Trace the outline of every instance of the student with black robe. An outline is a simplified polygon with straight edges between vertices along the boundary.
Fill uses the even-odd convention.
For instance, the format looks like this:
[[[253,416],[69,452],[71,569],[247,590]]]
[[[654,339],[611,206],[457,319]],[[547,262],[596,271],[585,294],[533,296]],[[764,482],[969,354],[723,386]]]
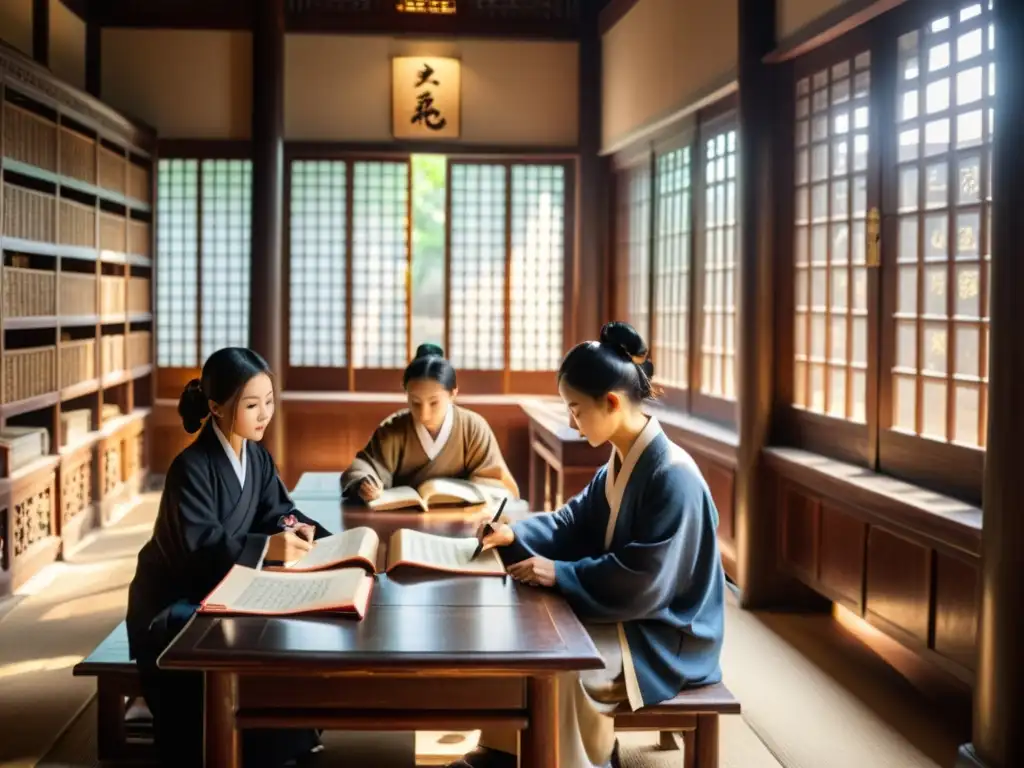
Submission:
[[[141,550],[129,592],[127,618],[130,654],[139,667],[144,696],[153,715],[156,747],[163,765],[182,768],[203,765],[203,679],[201,673],[158,670],[157,658],[195,612],[199,603],[236,564],[259,568],[266,561],[291,561],[310,549],[314,539],[329,533],[294,507],[280,479],[269,452],[259,443],[275,411],[274,386],[267,363],[256,353],[246,348],[225,348],[213,353],[202,368],[202,379],[192,379],[181,396],[178,409],[187,433],[200,432],[195,441],[175,458],[167,474],[152,538]],[[243,765],[276,768],[320,749],[316,731],[307,730],[247,730],[243,732]]]

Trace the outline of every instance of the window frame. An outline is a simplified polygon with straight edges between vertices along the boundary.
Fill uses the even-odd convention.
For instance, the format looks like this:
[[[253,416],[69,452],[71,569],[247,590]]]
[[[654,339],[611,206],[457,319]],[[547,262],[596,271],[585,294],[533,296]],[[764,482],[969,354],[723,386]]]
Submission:
[[[777,270],[780,286],[776,316],[777,384],[773,440],[893,476],[974,504],[980,504],[985,450],[893,430],[893,365],[896,353],[897,251],[899,239],[899,183],[898,150],[899,132],[896,118],[899,36],[921,30],[934,18],[955,13],[970,3],[965,0],[934,0],[930,2],[909,2],[782,66],[780,116],[777,123],[779,153],[778,184],[787,193],[776,195],[776,217],[780,224],[776,234]],[[880,214],[880,264],[868,267],[868,370],[864,425],[793,406],[794,297],[795,87],[799,80],[866,49],[871,52],[871,78],[867,210],[877,207]],[[947,152],[914,161],[922,169],[930,162],[952,163],[960,153],[952,146]],[[944,208],[952,222],[957,205],[951,201]],[[951,411],[953,392],[947,389],[947,411]],[[984,216],[978,241],[985,243]],[[951,120],[956,116],[955,99],[950,101]],[[913,213],[923,217],[926,211],[923,207]],[[980,184],[985,190],[984,163]],[[980,207],[987,202],[983,192]],[[984,153],[984,140],[978,151]]]
[[[193,160],[197,162],[197,258],[195,283],[197,295],[196,299],[196,360],[202,359],[202,267],[203,241],[202,166],[205,161],[230,160],[253,160],[249,141],[223,140],[160,140],[154,161],[153,188],[158,189],[159,161],[164,160]],[[156,398],[177,400],[186,384],[201,374],[201,364],[194,366],[158,366],[154,355],[154,386]],[[153,262],[154,297],[156,295],[159,272],[157,265],[159,253],[155,253]],[[158,350],[159,318],[154,314],[154,350]],[[160,228],[158,202],[154,197],[154,220],[156,231]],[[158,242],[158,233],[154,231],[154,240]]]
[[[353,211],[353,165],[358,162],[409,162],[409,192],[407,196],[406,359],[412,358],[412,204],[412,151],[363,152],[345,147],[318,144],[285,144],[284,163],[282,248],[284,260],[282,281],[284,326],[283,330],[284,388],[290,391],[319,392],[387,392],[400,390],[402,368],[357,368],[352,365]],[[292,165],[294,161],[318,161],[346,162],[346,323],[345,327],[346,365],[342,367],[292,366],[290,350],[291,322],[291,237]],[[515,165],[561,165],[565,170],[564,257],[562,355],[575,340],[575,313],[578,279],[576,244],[576,217],[578,157],[563,155],[527,155],[511,154],[491,155],[446,153],[446,180],[452,163],[472,165],[505,165],[507,182]],[[554,394],[554,371],[511,371],[508,364],[511,346],[509,304],[512,245],[511,232],[512,201],[511,186],[506,184],[506,261],[504,370],[492,371],[458,370],[460,391],[477,395]],[[444,347],[448,349],[450,304],[449,299],[451,204],[450,184],[445,185],[445,330]]]
[[[662,387],[661,402],[669,409],[732,429],[736,429],[738,400],[729,400],[700,392],[701,356],[700,342],[704,328],[703,293],[705,253],[704,236],[704,138],[731,129],[737,130],[737,143],[739,152],[738,118],[738,94],[733,93],[696,112],[685,125],[674,127],[666,137],[627,151],[613,158],[610,250],[613,255],[612,308],[616,318],[630,321],[630,302],[631,240],[622,238],[621,216],[624,205],[630,205],[631,174],[643,168],[648,176],[648,229],[646,241],[647,269],[647,330],[643,333],[655,366],[655,383]],[[685,147],[690,147],[689,259],[687,322],[687,384],[686,388],[659,384],[657,335],[658,317],[656,282],[659,239],[658,234],[659,191],[657,173],[659,157]],[[736,214],[738,223],[734,255],[738,274],[740,255],[739,218],[739,165],[737,161]],[[735,313],[740,313],[738,284],[734,294]],[[734,355],[738,354],[738,337],[734,331]]]

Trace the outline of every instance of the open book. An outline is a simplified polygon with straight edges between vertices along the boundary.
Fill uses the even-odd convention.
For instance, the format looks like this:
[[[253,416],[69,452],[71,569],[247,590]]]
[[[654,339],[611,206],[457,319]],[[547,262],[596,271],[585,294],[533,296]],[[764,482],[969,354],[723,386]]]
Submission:
[[[383,490],[378,498],[367,503],[370,508],[376,510],[391,510],[417,507],[424,511],[436,506],[458,506],[483,504],[500,497],[507,495],[502,488],[486,486],[463,480],[447,478],[435,478],[422,483],[417,487],[401,486]]]
[[[505,575],[504,565],[496,549],[486,551],[473,558],[479,540],[473,537],[445,537],[408,529],[401,529],[393,533],[388,542],[386,572],[405,566],[443,572],[472,575]],[[358,566],[372,573],[376,570],[377,555],[380,544],[376,531],[367,527],[359,527],[316,540],[313,548],[301,558],[278,567],[268,567],[264,570],[306,574],[349,566]]]
[[[365,616],[368,607],[374,579],[362,568],[346,568],[327,572],[297,573],[268,572],[235,565],[221,582],[200,604],[199,613],[211,614],[290,615],[312,613],[329,613],[353,615],[361,619]]]

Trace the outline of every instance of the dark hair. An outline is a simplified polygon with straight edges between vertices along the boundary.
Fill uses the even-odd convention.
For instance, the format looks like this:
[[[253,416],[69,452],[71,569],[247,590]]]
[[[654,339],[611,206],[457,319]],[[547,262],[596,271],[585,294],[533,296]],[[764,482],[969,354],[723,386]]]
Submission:
[[[563,380],[574,389],[596,399],[615,391],[624,391],[632,402],[640,403],[656,395],[652,381],[654,373],[653,363],[648,359],[648,347],[639,333],[629,324],[621,322],[609,322],[602,327],[599,340],[580,343],[568,352],[559,369],[558,380]]]
[[[414,380],[429,379],[437,382],[449,392],[457,388],[457,380],[455,368],[444,356],[444,350],[436,344],[426,343],[418,347],[414,358],[405,369],[403,377],[403,388],[407,388],[409,383]]]
[[[250,349],[237,347],[227,347],[216,351],[207,360],[202,368],[201,379],[192,379],[186,386],[179,400],[178,411],[186,431],[191,434],[199,430],[205,419],[210,415],[209,400],[228,408],[228,412],[233,419],[238,398],[248,382],[260,373],[271,375],[270,367],[262,357]]]

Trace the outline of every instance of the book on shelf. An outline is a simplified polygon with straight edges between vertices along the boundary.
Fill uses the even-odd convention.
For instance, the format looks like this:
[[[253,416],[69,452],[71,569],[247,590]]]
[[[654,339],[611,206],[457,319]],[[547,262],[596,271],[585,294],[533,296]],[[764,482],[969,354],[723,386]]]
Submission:
[[[388,540],[387,557],[384,572],[390,572],[403,567],[465,575],[505,575],[504,565],[496,549],[490,549],[473,558],[479,540],[474,537],[454,537],[440,536],[410,529],[401,529],[394,532]],[[371,573],[375,572],[380,542],[377,532],[368,527],[358,527],[318,539],[311,550],[300,559],[278,566],[266,566],[267,570],[289,573],[308,573],[354,566],[360,567]]]
[[[283,616],[316,613],[348,615],[361,619],[366,616],[374,579],[362,568],[353,567],[321,572],[291,573],[261,570],[235,565],[218,585],[200,604],[198,612],[204,614]]]
[[[376,511],[416,508],[426,511],[435,507],[458,506],[471,506],[485,504],[507,496],[507,490],[494,486],[486,486],[469,481],[450,478],[436,478],[426,481],[415,487],[400,486],[382,490],[378,498],[367,502],[367,506]]]

